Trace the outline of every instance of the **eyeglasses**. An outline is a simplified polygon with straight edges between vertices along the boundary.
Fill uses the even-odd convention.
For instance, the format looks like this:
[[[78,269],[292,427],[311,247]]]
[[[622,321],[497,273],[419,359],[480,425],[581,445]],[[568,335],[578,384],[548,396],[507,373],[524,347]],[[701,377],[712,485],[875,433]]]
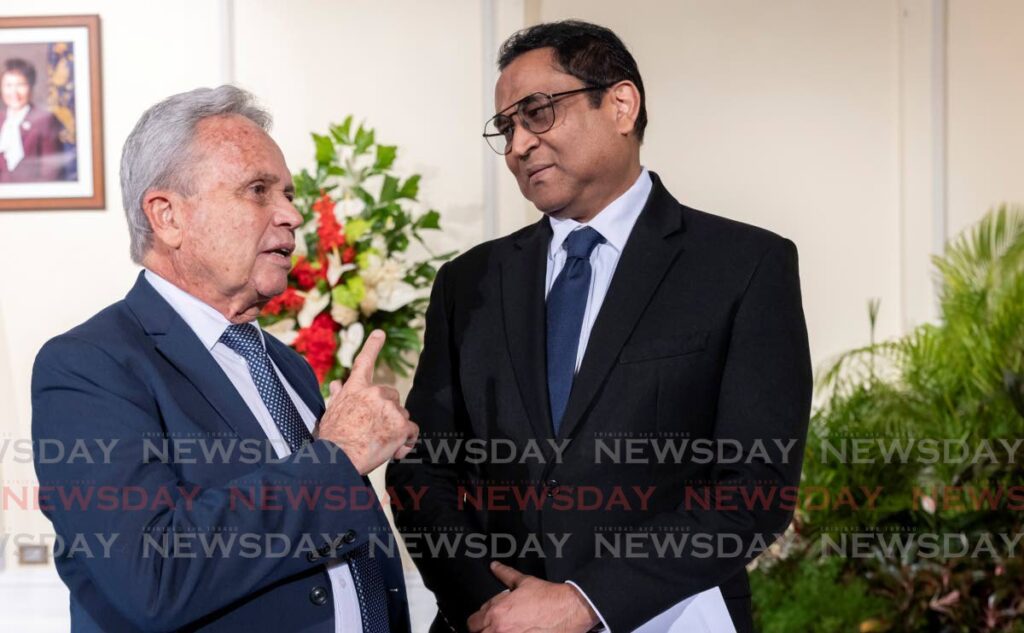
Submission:
[[[504,113],[514,108],[514,112],[510,114],[499,113],[486,122],[483,136],[494,151],[502,156],[510,152],[516,125],[512,117],[517,115],[523,128],[536,135],[546,133],[554,126],[555,120],[554,104],[557,100],[579,93],[607,89],[611,84],[587,87],[553,94],[535,93],[527,96],[505,109]]]

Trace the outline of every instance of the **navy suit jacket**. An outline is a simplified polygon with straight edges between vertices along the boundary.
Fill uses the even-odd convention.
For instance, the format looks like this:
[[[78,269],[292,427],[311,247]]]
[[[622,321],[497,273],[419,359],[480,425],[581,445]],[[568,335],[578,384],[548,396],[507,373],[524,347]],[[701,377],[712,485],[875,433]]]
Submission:
[[[62,460],[37,450],[36,469],[40,482],[40,506],[56,530],[55,560],[59,574],[70,589],[72,631],[291,631],[334,632],[333,598],[325,564],[368,542],[387,544],[392,532],[368,484],[337,446],[321,439],[282,460],[276,459],[257,420],[200,339],[141,275],[127,297],[70,331],[49,341],[37,355],[32,380],[33,440],[64,448]],[[318,418],[325,409],[313,371],[299,355],[269,335],[265,337],[270,357]],[[408,631],[408,608],[398,550],[375,550],[382,561],[393,631]]]

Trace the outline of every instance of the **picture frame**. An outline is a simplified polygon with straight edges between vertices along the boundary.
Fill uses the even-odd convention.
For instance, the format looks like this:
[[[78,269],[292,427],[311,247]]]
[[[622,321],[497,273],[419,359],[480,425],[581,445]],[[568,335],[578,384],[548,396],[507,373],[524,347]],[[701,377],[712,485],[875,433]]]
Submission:
[[[18,210],[105,209],[100,20],[98,15],[70,16],[0,17],[0,212]]]

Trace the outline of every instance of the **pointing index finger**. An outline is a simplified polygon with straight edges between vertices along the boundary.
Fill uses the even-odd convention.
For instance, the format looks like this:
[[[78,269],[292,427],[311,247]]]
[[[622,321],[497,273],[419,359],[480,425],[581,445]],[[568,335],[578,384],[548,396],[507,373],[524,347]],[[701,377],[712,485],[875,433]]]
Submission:
[[[363,386],[372,384],[374,367],[378,356],[386,339],[385,333],[378,329],[372,332],[366,340],[359,354],[354,360],[348,384],[354,382]]]

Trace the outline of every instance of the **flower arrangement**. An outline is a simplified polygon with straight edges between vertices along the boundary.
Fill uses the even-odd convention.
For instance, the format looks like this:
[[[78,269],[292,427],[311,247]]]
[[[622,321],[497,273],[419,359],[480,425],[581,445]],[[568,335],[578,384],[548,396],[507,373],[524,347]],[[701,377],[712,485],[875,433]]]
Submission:
[[[376,143],[374,130],[361,125],[353,132],[351,115],[340,125],[330,125],[328,135],[312,134],[316,150],[315,174],[305,169],[294,176],[295,205],[305,220],[296,231],[296,245],[287,289],[264,306],[259,319],[264,329],[303,355],[311,365],[326,396],[329,381],[346,379],[366,334],[377,328],[384,330],[388,338],[377,360],[398,375],[406,376],[421,348],[422,322],[430,287],[436,274],[435,264],[454,254],[433,255],[420,232],[440,229],[438,211],[416,212],[420,176],[415,174],[403,179],[392,173],[398,147]],[[407,250],[413,241],[422,245],[426,255],[416,260],[408,257]]]

